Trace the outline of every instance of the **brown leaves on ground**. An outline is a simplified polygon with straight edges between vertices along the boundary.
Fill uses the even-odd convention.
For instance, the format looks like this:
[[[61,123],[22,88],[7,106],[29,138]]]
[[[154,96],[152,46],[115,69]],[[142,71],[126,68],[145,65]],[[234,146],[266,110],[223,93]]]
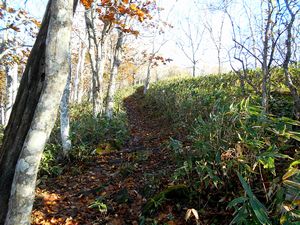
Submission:
[[[170,184],[170,178],[175,168],[168,149],[164,147],[173,134],[169,124],[161,118],[157,117],[141,103],[142,95],[137,93],[125,100],[125,104],[127,111],[130,125],[131,139],[127,147],[117,151],[111,151],[94,158],[94,160],[87,162],[83,164],[71,165],[63,175],[55,178],[50,178],[40,184],[36,191],[36,198],[32,218],[33,216],[32,224],[66,224],[70,225],[85,224],[95,225],[96,224],[109,224],[113,225],[124,224],[139,224],[139,219],[143,206],[150,197]],[[168,204],[162,211],[158,217],[158,221],[164,221],[168,224],[184,224],[184,211],[181,220],[168,219],[168,215],[172,212],[174,206]],[[99,210],[101,207],[105,207],[103,211]]]

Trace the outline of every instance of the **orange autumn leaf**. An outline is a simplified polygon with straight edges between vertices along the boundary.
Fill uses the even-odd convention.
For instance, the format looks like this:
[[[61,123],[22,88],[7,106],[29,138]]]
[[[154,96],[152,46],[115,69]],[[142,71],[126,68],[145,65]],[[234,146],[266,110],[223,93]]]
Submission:
[[[91,6],[93,2],[93,0],[80,0],[83,6],[87,9],[89,9]]]
[[[123,14],[127,13],[126,12],[126,10],[124,6],[121,6],[118,8],[120,13]]]
[[[103,5],[105,5],[111,1],[109,0],[102,0],[101,3]]]

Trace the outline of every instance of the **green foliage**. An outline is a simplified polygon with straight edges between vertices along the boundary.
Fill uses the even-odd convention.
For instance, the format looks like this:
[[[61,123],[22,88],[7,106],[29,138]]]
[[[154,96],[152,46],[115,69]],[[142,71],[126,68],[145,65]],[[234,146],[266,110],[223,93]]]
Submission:
[[[129,136],[128,135],[126,116],[123,112],[118,114],[114,115],[112,119],[108,119],[105,117],[100,117],[95,119],[91,114],[83,115],[79,118],[77,120],[71,121],[71,140],[74,147],[72,148],[70,156],[78,160],[87,159],[93,154],[98,152],[100,149],[105,150],[108,146],[108,150],[112,150],[119,149],[127,140]]]
[[[295,201],[299,205],[299,197],[295,192],[300,190],[297,175],[293,174],[293,181],[282,180],[285,171],[295,160],[299,159],[300,123],[292,119],[292,99],[283,83],[283,75],[281,69],[274,70],[271,91],[271,114],[264,114],[260,105],[261,99],[247,84],[246,88],[248,96],[243,95],[236,75],[231,73],[219,76],[213,75],[190,79],[160,81],[150,88],[145,98],[148,106],[173,123],[176,127],[183,127],[189,134],[185,141],[189,142],[189,146],[184,146],[180,140],[170,139],[169,147],[173,152],[179,168],[174,172],[174,179],[187,184],[192,191],[192,197],[204,196],[208,193],[214,193],[213,197],[208,199],[208,204],[212,204],[216,208],[225,208],[224,203],[235,210],[235,216],[231,223],[242,224],[276,224],[283,220],[287,223],[294,221],[297,214]],[[260,83],[254,79],[260,71],[248,71],[253,82]],[[288,200],[287,196],[293,196],[293,199]],[[244,189],[246,196],[241,195]],[[291,210],[281,210],[287,207]],[[239,172],[238,178],[234,175]],[[228,199],[227,202],[219,199]]]
[[[65,164],[71,161],[81,161],[90,159],[97,154],[101,154],[101,151],[106,150],[118,150],[126,143],[129,138],[129,134],[127,124],[127,118],[125,112],[121,110],[117,113],[115,113],[112,119],[109,119],[103,116],[103,117],[94,118],[92,115],[92,108],[90,103],[82,103],[84,104],[70,106],[70,137],[72,144],[72,148],[69,154],[69,160],[63,160],[60,133],[59,121],[58,120],[52,133],[49,141],[45,148],[40,167],[40,175],[55,176],[60,175],[63,171]]]
[[[240,216],[242,215],[238,212],[244,212],[246,208],[246,211],[250,212],[247,217],[250,215],[255,218],[256,222],[256,224],[263,224],[270,225],[271,223],[268,217],[268,213],[266,208],[265,207],[256,197],[253,193],[250,186],[247,183],[242,176],[238,173],[238,177],[247,195],[247,199],[246,197],[240,197],[231,201],[231,202],[228,207],[232,207],[237,205],[237,204],[241,203],[243,204],[241,208],[237,209],[236,217],[232,220],[231,224],[237,223],[238,224],[245,219],[245,215]],[[249,225],[249,221],[248,219],[248,223]]]
[[[136,90],[141,86],[129,86],[131,87],[124,88],[117,91],[114,97],[114,108],[116,112],[124,111],[123,110],[123,103],[124,99],[125,99],[136,92]]]
[[[107,213],[108,208],[107,205],[100,200],[98,199],[97,198],[94,202],[89,205],[89,208],[94,208],[98,210],[99,210],[100,213]]]
[[[151,214],[154,211],[158,208],[165,202],[168,200],[176,198],[188,199],[188,195],[189,191],[187,186],[183,184],[177,184],[179,185],[175,185],[168,187],[164,190],[160,192],[148,200],[146,204],[144,206],[142,210],[143,215]]]

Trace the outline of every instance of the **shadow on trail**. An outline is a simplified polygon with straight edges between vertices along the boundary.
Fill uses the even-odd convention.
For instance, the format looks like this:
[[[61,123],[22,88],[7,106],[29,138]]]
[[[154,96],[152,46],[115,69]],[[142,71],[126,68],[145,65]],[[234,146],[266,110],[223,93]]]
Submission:
[[[54,178],[50,178],[39,185],[36,191],[36,199],[33,214],[33,224],[110,224],[114,225],[123,224],[139,224],[139,218],[141,214],[142,208],[146,201],[156,193],[165,188],[171,182],[170,178],[175,168],[175,163],[169,151],[166,147],[170,137],[174,136],[171,126],[165,119],[157,116],[152,112],[150,107],[145,104],[142,90],[138,88],[137,92],[125,99],[124,103],[127,113],[131,138],[127,145],[119,151],[113,151],[98,155],[94,159],[87,162],[71,166],[64,174]]]

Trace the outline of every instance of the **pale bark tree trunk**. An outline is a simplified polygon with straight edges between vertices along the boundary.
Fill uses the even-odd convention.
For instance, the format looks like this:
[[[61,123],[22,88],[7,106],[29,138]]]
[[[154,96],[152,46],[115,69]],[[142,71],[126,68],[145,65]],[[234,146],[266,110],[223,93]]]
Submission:
[[[267,15],[266,23],[264,31],[263,47],[262,58],[262,71],[263,75],[262,82],[262,106],[265,113],[268,112],[269,100],[269,88],[268,84],[269,84],[270,73],[268,65],[268,58],[270,37],[271,25],[271,16],[272,18],[271,5],[270,0],[268,0],[268,4]]]
[[[89,53],[92,71],[93,97],[93,113],[94,117],[96,117],[103,112],[103,78],[105,63],[107,42],[107,35],[111,29],[110,23],[104,21],[102,32],[100,38],[99,36],[100,41],[98,41],[95,22],[96,16],[96,12],[93,5],[91,9],[85,11],[85,18],[87,30],[89,47]]]
[[[72,88],[71,96],[72,102],[76,102],[76,97],[77,93],[76,92],[78,91],[79,79],[80,64],[83,47],[82,49],[82,45],[83,45],[80,41],[78,49],[78,59],[76,68],[75,75]]]
[[[193,62],[192,75],[194,77],[196,77],[196,64],[197,63]]]
[[[70,127],[69,108],[70,86],[71,76],[71,62],[68,63],[70,63],[69,67],[70,67],[69,73],[65,87],[61,101],[60,106],[60,126],[61,136],[63,151],[63,155],[64,157],[68,157],[69,155],[69,150],[70,152],[72,146],[70,136]]]
[[[210,34],[211,39],[216,48],[217,53],[218,69],[218,74],[221,74],[222,70],[221,54],[222,48],[222,43],[223,31],[225,19],[225,12],[222,16],[220,29],[217,37],[214,36],[214,30],[211,26],[208,21],[206,22],[205,26],[209,32]]]
[[[101,109],[101,100],[100,98],[101,94],[100,85],[100,81],[98,75],[99,70],[97,62],[98,50],[99,52],[97,37],[96,38],[95,21],[95,13],[93,8],[89,8],[85,13],[85,18],[88,37],[89,49],[89,54],[91,66],[92,74],[92,94],[93,112],[93,116],[96,118],[99,113],[100,113]]]
[[[117,42],[114,53],[113,59],[113,63],[111,71],[110,78],[107,95],[107,102],[106,111],[106,115],[108,118],[112,118],[113,114],[114,98],[115,91],[116,87],[116,79],[118,72],[119,67],[121,63],[121,52],[122,48],[123,40],[124,33],[122,31],[118,31],[118,37]]]
[[[147,68],[147,73],[144,85],[144,89],[143,93],[146,94],[148,90],[150,85],[151,73],[151,60],[149,60]]]
[[[6,75],[7,73],[6,80],[6,94],[7,96],[5,118],[6,118],[5,125],[6,125],[10,116],[13,105],[16,97],[18,86],[18,64],[16,63],[12,66],[7,68],[7,70]]]
[[[288,0],[285,0],[285,4],[287,8],[291,18],[288,24],[286,29],[287,33],[286,44],[286,50],[285,59],[283,65],[286,82],[286,84],[288,87],[290,91],[294,101],[294,114],[297,120],[299,120],[300,118],[300,99],[299,94],[297,88],[294,84],[291,74],[289,72],[289,66],[292,54],[292,39],[293,39],[292,35],[292,31],[294,23],[296,18],[296,14],[299,13],[299,9],[295,14],[290,7]]]
[[[49,1],[43,21],[35,43],[33,47],[27,63],[26,69],[22,77],[17,97],[8,123],[5,130],[2,147],[0,151],[0,225],[3,225],[4,223],[8,208],[8,204],[15,167],[25,139],[28,131],[30,127],[34,112],[40,96],[40,94],[44,84],[45,74],[44,70],[45,58],[45,46],[50,16],[50,1]]]
[[[2,96],[1,98],[0,112],[1,120],[1,125],[4,126],[5,124],[5,106],[3,102],[4,102]]]
[[[37,171],[44,146],[53,126],[64,87],[67,78],[68,68],[67,57],[69,53],[68,46],[71,30],[72,4],[74,0],[58,0],[54,1],[50,0],[48,4],[39,34],[29,57],[27,64],[9,122],[6,128],[2,147],[0,153],[0,224],[12,224],[17,225],[30,224],[30,217],[34,195],[35,183]],[[45,55],[46,43],[47,37],[47,52]],[[51,19],[50,26],[49,25],[50,17]]]
[[[74,81],[74,98],[73,98],[76,103],[81,103],[81,98],[82,94],[81,85],[82,78],[84,67],[85,59],[87,48],[83,42],[83,46],[79,48],[81,49],[80,50],[78,56],[79,57],[76,69],[76,73]]]

